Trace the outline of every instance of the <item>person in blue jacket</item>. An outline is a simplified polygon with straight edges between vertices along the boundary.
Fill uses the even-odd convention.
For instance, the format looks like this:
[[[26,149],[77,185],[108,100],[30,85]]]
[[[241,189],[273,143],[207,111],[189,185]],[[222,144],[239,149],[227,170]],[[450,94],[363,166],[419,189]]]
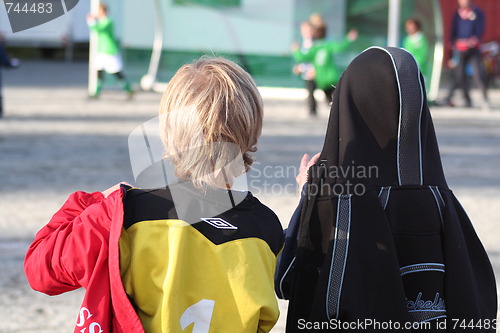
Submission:
[[[472,106],[466,74],[466,67],[469,62],[472,66],[474,79],[482,92],[483,98],[483,107],[489,108],[486,79],[485,75],[484,68],[481,62],[481,56],[479,47],[484,31],[484,15],[481,9],[474,5],[471,0],[458,0],[458,8],[453,17],[451,32],[451,42],[458,55],[457,80],[463,92],[466,107]]]

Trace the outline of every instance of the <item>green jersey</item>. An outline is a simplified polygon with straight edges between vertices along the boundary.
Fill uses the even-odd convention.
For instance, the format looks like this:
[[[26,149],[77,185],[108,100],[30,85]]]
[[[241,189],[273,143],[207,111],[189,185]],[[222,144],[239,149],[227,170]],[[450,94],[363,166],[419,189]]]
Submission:
[[[294,59],[298,62],[308,62],[313,64],[315,71],[315,76],[314,80],[318,87],[319,88],[324,90],[333,85],[336,85],[342,71],[336,64],[334,58],[335,53],[344,51],[351,43],[347,38],[339,42],[329,41],[322,39],[315,41],[312,47],[306,51],[302,52],[301,50],[294,51],[293,54]]]
[[[403,43],[403,48],[410,52],[414,57],[420,68],[420,70],[426,78],[428,73],[427,74],[428,65],[427,67],[428,59],[428,42],[426,36],[422,32],[418,32],[413,35],[409,35],[404,38]]]
[[[114,30],[112,21],[107,17],[98,20],[94,20],[93,23],[90,23],[89,26],[91,30],[97,32],[97,52],[103,54],[115,55],[119,53],[119,46],[117,41],[114,36]]]

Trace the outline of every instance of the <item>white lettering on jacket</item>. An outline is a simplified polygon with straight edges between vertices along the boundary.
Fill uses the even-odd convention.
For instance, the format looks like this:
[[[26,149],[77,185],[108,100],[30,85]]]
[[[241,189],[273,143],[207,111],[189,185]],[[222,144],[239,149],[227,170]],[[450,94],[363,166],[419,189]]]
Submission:
[[[87,321],[93,316],[90,311],[87,308],[83,307],[80,310],[78,320],[76,324],[77,327],[84,327],[79,331],[82,333],[103,333],[104,331],[99,323],[95,322],[91,322],[87,327]],[[86,332],[86,331],[88,327],[88,332]]]
[[[88,309],[84,307],[83,307],[80,309],[78,322],[77,321],[76,326],[81,327],[84,325],[86,320],[91,319],[89,318],[93,316],[92,315]],[[85,313],[87,313],[87,317],[85,319]]]

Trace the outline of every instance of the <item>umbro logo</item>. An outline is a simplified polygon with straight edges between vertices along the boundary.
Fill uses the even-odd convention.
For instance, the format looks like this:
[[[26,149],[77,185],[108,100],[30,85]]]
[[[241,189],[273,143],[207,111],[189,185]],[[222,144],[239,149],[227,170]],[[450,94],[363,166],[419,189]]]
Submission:
[[[237,227],[233,225],[221,218],[202,218],[200,219],[207,223],[216,228],[221,229],[230,229],[234,230],[238,229]]]

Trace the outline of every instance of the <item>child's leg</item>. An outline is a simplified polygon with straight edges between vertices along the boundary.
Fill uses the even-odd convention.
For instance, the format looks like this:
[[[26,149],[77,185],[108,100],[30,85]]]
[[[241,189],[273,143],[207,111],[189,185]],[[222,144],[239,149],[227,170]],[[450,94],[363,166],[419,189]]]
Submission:
[[[117,77],[118,81],[119,79],[122,83],[123,81],[123,89],[129,93],[130,94],[133,92],[130,84],[124,75],[122,71],[113,74]]]
[[[488,103],[487,86],[486,75],[483,62],[482,64],[481,55],[479,50],[474,50],[471,54],[469,60],[472,66],[473,70],[473,77],[477,85],[481,90],[483,97],[484,102]]]
[[[463,94],[465,102],[467,107],[471,107],[472,104],[471,101],[469,90],[469,86],[467,81],[466,66],[470,58],[470,51],[459,52],[458,77],[459,83],[462,89]]]
[[[92,97],[98,97],[100,94],[101,93],[104,79],[104,70],[98,70],[97,73],[98,80],[97,81],[96,89]]]
[[[315,84],[314,80],[305,80],[306,84],[306,87],[308,91],[308,103],[310,115],[316,115],[317,111],[317,107],[316,102],[314,95],[314,92],[316,88],[316,84]]]

